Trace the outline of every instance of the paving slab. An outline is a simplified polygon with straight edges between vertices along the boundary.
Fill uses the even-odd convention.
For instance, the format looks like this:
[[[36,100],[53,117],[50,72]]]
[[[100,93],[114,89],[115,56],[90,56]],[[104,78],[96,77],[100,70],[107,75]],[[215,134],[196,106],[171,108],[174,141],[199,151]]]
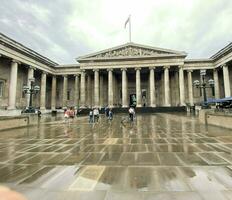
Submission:
[[[137,114],[135,122],[122,125],[121,121],[125,114],[115,114],[112,122],[109,122],[103,115],[97,124],[88,124],[85,119],[68,124],[50,121],[37,127],[28,127],[0,132],[0,183],[22,193],[30,200],[51,199],[83,199],[110,200],[114,199],[165,200],[195,200],[216,199],[229,200],[232,196],[232,135],[230,130],[221,128],[200,125],[197,116],[189,116],[184,113],[161,114]]]

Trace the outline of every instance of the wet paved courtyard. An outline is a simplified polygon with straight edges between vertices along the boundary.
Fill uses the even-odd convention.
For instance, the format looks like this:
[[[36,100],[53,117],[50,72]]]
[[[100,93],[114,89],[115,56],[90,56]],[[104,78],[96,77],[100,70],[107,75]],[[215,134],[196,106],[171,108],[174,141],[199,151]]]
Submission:
[[[87,118],[83,117],[75,120],[69,124],[65,124],[61,120],[43,123],[38,126],[17,129],[0,132],[0,183],[10,187],[24,194],[29,200],[64,199],[70,200],[75,199],[114,200],[118,199],[149,200],[156,199],[168,200],[172,199],[204,200],[209,199],[214,200],[232,200],[232,130],[200,125],[196,117],[183,114],[145,114],[137,116],[135,123],[121,122],[125,115],[115,115],[114,121],[110,122],[103,116],[97,124],[89,124]]]

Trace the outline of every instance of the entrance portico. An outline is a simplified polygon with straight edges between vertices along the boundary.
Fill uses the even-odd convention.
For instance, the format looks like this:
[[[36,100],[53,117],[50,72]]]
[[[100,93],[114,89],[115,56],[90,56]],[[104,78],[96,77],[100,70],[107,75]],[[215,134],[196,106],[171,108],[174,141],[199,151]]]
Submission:
[[[78,58],[77,60],[80,64],[80,70],[84,70],[87,74],[89,73],[93,80],[94,95],[93,99],[95,103],[94,105],[88,105],[85,107],[100,106],[98,102],[103,102],[104,106],[115,107],[128,107],[131,102],[131,94],[136,100],[136,107],[146,107],[167,106],[167,107],[180,105],[184,105],[184,76],[182,67],[184,64],[184,60],[186,56],[185,52],[176,51],[151,47],[146,46],[133,43],[127,43],[127,44]],[[100,99],[104,97],[99,97],[99,90],[105,91],[102,87],[106,86],[107,93],[102,94],[107,96],[106,101]],[[105,78],[106,84],[99,85],[99,76],[102,76],[103,82]],[[171,84],[176,81],[177,74],[179,77],[179,83],[175,85],[175,89]],[[175,93],[179,93],[180,95],[177,101]],[[83,87],[81,91],[86,91]]]

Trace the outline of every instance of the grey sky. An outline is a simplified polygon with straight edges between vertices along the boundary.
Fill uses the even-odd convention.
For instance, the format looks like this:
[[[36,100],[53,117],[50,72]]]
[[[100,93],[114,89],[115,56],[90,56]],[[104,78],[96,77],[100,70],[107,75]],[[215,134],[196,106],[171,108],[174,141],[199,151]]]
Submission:
[[[128,40],[128,30],[124,28],[124,24],[130,13],[132,16],[132,41],[137,43],[188,52],[188,58],[207,58],[232,41],[232,0],[127,0],[26,0],[1,0],[0,5],[0,32],[10,37],[43,55],[61,64],[75,63],[75,58],[79,56],[126,43]]]

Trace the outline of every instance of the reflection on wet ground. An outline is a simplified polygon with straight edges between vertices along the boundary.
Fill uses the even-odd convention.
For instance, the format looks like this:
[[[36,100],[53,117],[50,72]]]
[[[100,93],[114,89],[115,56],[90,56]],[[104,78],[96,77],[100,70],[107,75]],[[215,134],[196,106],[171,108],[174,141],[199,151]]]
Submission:
[[[232,199],[232,131],[211,126],[207,127],[199,124],[196,117],[183,114],[146,114],[137,116],[135,122],[122,124],[121,120],[126,116],[116,114],[114,120],[110,123],[103,115],[98,124],[88,124],[88,120],[84,117],[75,120],[69,124],[65,124],[61,121],[47,122],[34,127],[16,129],[0,132],[0,183],[8,186],[24,194],[30,199],[96,199],[134,199],[145,199],[149,200],[156,199],[182,199],[201,200],[208,199],[227,200]]]

